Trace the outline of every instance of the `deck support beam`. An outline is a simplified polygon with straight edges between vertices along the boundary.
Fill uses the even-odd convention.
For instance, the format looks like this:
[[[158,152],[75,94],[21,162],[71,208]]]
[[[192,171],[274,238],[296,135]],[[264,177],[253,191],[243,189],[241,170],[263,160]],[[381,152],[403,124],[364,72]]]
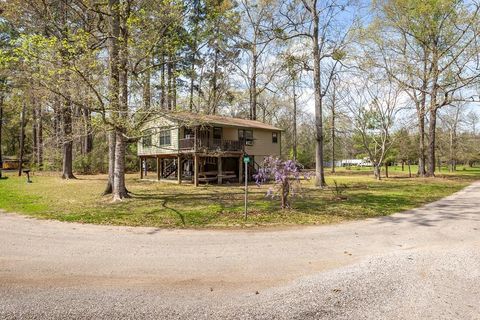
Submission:
[[[143,166],[144,160],[143,162],[143,157],[140,157],[140,162],[139,160],[140,164],[140,179],[143,179],[143,173],[144,171]]]
[[[218,178],[217,182],[220,186],[223,182],[223,174],[222,161],[222,157],[220,156],[218,156],[217,161],[217,170],[218,168],[217,178]]]
[[[147,161],[148,157],[144,157],[143,161],[144,163],[144,177],[147,177],[148,173],[148,163]]]
[[[177,158],[177,180],[178,184],[181,184],[182,182],[182,160],[180,154]]]
[[[197,187],[199,183],[198,179],[199,163],[199,157],[196,153],[194,156],[194,186]]]
[[[161,180],[161,176],[162,170],[161,165],[162,161],[160,157],[158,156],[156,157],[157,163],[157,180],[159,181]]]
[[[242,154],[239,158],[239,183],[242,183],[243,181],[243,156]]]
[[[161,178],[162,178],[166,177],[164,176],[165,162],[165,158],[161,158],[161,162],[160,166],[161,170]]]

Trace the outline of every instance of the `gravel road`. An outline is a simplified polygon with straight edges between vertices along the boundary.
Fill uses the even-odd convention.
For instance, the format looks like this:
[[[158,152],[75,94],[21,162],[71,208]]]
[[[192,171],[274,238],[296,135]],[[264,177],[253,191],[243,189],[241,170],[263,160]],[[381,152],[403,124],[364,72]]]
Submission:
[[[85,225],[32,219],[0,212],[0,319],[480,319],[480,183],[475,183],[458,193],[418,209],[391,216],[341,224],[278,230],[203,231]]]

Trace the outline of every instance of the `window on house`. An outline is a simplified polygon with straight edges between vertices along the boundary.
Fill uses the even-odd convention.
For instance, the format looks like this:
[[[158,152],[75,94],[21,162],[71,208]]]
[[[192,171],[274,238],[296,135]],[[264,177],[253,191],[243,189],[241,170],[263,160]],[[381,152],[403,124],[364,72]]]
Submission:
[[[144,148],[147,148],[152,146],[152,136],[151,131],[145,131],[143,134],[142,140],[142,144]]]
[[[272,135],[272,143],[276,144],[277,142],[278,144],[278,134],[277,132],[273,132]]]
[[[253,130],[240,129],[238,132],[240,141],[244,141],[245,145],[253,145]]]
[[[213,130],[213,139],[216,140],[221,140],[222,138],[222,128],[220,127],[214,127]]]
[[[184,138],[192,138],[194,137],[194,133],[193,129],[189,128],[184,128]]]
[[[162,146],[170,145],[171,143],[171,131],[169,130],[161,130],[159,134],[159,145]]]

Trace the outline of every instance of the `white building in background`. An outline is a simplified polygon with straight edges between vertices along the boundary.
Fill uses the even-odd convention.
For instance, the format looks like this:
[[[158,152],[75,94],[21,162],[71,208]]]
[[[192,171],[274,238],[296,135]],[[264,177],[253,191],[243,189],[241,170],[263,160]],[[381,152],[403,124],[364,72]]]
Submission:
[[[362,159],[343,159],[335,163],[337,167],[360,166],[363,167],[368,167],[373,166],[369,158],[364,158]]]

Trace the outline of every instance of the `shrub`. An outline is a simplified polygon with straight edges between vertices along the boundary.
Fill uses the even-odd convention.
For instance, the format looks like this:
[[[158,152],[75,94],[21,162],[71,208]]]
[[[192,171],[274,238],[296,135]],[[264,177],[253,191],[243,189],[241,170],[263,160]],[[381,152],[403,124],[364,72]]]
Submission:
[[[281,209],[289,208],[290,204],[289,200],[290,196],[294,196],[300,193],[300,185],[301,174],[299,170],[300,164],[292,160],[282,160],[277,157],[266,157],[262,166],[254,176],[257,184],[260,185],[273,180],[274,187],[269,189],[267,196],[274,198],[280,197],[281,203]],[[307,173],[303,175],[305,179],[309,178]]]

